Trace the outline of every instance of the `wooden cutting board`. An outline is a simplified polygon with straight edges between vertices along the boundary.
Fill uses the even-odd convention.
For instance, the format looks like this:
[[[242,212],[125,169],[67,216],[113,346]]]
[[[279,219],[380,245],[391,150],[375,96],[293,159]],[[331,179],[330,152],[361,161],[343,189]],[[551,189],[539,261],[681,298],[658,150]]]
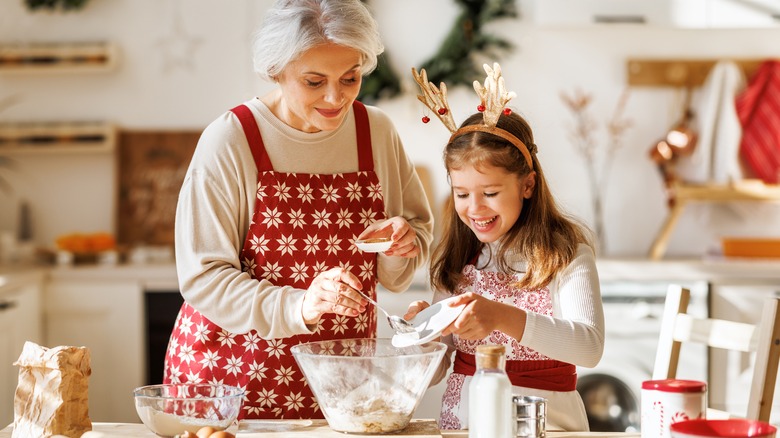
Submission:
[[[351,435],[332,430],[325,420],[313,420],[241,420],[236,438],[266,438],[277,437],[302,438],[306,437],[319,438],[344,438]],[[405,429],[397,433],[378,435],[358,435],[362,437],[403,437],[426,438],[443,438],[434,419],[413,419]]]

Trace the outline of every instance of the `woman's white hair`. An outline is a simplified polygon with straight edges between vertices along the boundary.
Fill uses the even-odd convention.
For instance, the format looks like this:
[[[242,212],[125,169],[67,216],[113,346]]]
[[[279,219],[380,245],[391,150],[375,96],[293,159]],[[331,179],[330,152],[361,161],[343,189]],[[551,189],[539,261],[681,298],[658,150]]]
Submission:
[[[262,78],[273,81],[288,64],[313,47],[327,43],[332,43],[355,49],[363,54],[361,74],[366,76],[376,68],[378,55],[382,53],[384,48],[379,35],[378,25],[365,5],[359,0],[277,0],[273,7],[268,11],[262,24],[254,34],[252,48],[254,69]]]

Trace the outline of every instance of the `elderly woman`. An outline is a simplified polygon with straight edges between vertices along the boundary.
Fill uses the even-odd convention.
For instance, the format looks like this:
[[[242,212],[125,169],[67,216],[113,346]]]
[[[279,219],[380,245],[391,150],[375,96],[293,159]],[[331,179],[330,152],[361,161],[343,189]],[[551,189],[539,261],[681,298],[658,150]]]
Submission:
[[[378,109],[356,102],[363,76],[373,71],[382,48],[376,23],[360,0],[277,0],[254,38],[254,65],[257,73],[279,85],[271,94],[244,102],[213,121],[201,136],[181,189],[176,216],[176,255],[179,284],[185,301],[172,332],[165,364],[165,383],[221,383],[246,389],[241,418],[323,418],[289,348],[303,342],[333,339],[376,337],[376,309],[358,294],[358,289],[375,299],[377,282],[395,293],[408,288],[415,270],[426,262],[432,238],[432,215],[422,185],[390,119]],[[361,252],[354,245],[355,239],[389,237],[394,244],[382,254]]]

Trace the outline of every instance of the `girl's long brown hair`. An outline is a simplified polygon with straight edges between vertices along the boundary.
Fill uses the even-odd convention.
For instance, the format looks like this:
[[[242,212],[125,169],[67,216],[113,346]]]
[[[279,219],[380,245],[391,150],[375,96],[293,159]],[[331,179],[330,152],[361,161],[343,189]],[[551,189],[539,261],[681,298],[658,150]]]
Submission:
[[[559,209],[547,183],[536,155],[532,130],[526,121],[515,113],[500,116],[497,127],[509,132],[522,141],[530,149],[534,169],[529,169],[524,157],[516,147],[502,138],[480,131],[464,134],[453,139],[446,146],[443,156],[447,171],[469,165],[478,167],[486,165],[503,168],[522,179],[532,171],[536,171],[536,183],[531,198],[522,200],[522,213],[502,240],[497,253],[493,255],[501,272],[511,275],[516,273],[511,267],[518,257],[528,262],[528,269],[517,285],[522,288],[536,289],[546,286],[554,277],[557,272],[567,266],[575,256],[579,243],[585,243],[592,246],[589,230],[577,219],[564,213]],[[463,269],[483,248],[484,244],[478,240],[471,229],[461,221],[454,207],[451,194],[445,206],[442,239],[433,251],[430,275],[431,284],[435,289],[454,292],[461,279]],[[462,126],[482,123],[482,113],[476,113],[463,122]]]

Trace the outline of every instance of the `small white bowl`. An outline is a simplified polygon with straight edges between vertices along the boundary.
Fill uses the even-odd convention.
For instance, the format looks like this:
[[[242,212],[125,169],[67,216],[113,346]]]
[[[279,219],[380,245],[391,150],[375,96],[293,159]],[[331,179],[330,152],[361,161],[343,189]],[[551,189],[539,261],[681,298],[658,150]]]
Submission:
[[[355,240],[355,244],[361,251],[374,253],[387,251],[391,247],[393,242],[391,238],[370,238],[363,240]]]

